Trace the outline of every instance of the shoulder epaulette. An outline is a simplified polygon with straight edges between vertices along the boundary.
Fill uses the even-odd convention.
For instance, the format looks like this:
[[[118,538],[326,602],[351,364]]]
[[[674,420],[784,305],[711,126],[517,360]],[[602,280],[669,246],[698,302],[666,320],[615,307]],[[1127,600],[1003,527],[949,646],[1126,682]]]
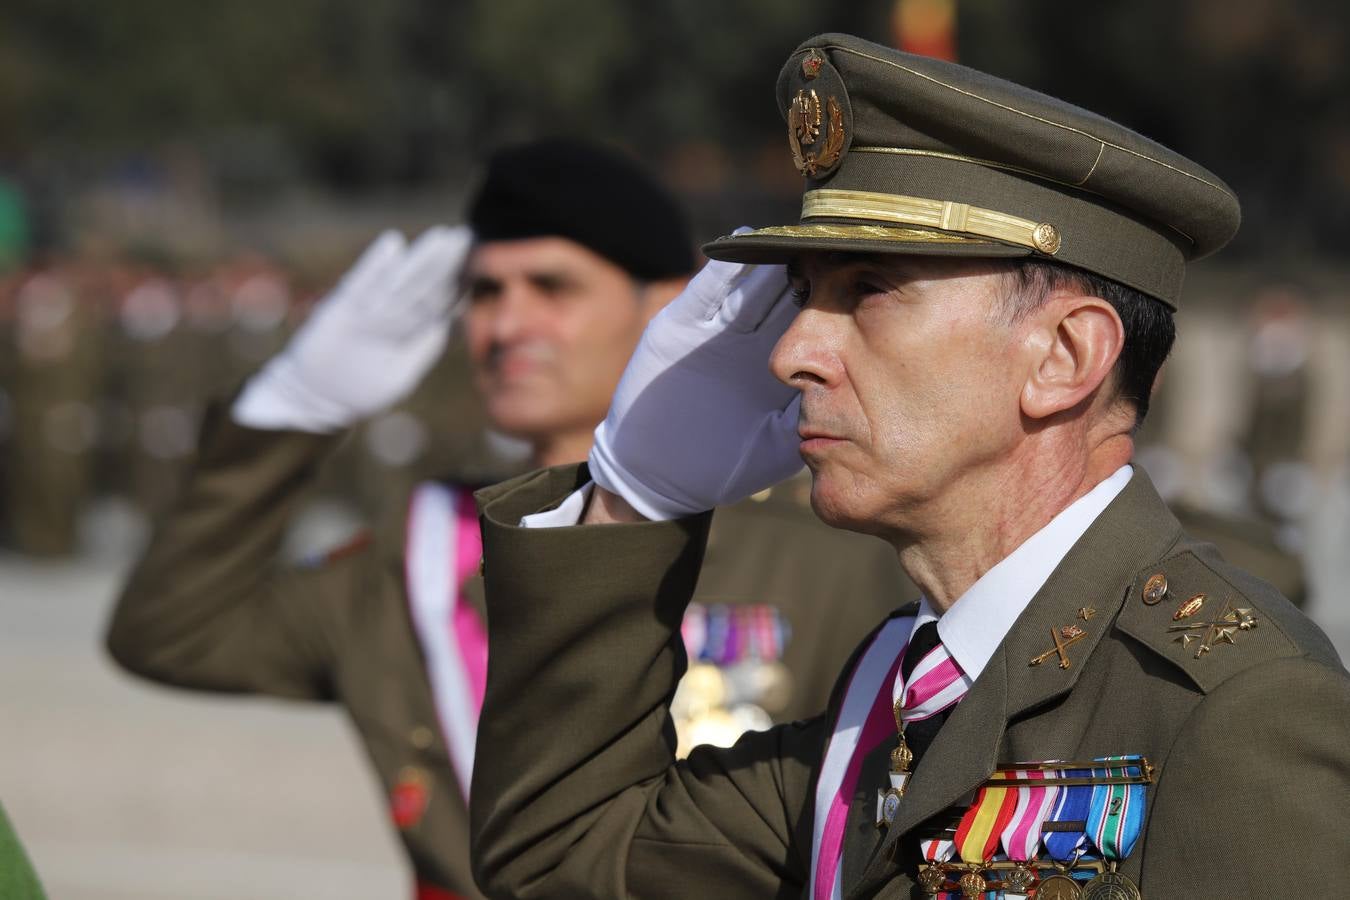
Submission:
[[[1190,548],[1138,572],[1115,625],[1180,668],[1205,693],[1246,668],[1276,658],[1301,655],[1302,651],[1266,609],[1272,602],[1283,603],[1277,592],[1268,588],[1269,598],[1238,586]]]

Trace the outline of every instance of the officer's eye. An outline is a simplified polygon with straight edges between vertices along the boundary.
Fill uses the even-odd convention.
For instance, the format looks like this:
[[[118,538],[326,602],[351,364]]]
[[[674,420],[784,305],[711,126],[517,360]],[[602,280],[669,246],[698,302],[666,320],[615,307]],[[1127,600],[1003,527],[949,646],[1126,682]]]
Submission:
[[[501,293],[501,285],[497,282],[484,279],[475,279],[469,283],[465,291],[465,296],[470,305],[477,306],[498,299]]]
[[[809,300],[810,296],[810,288],[809,283],[803,282],[799,282],[790,285],[791,298],[794,305],[800,309],[804,307]]]

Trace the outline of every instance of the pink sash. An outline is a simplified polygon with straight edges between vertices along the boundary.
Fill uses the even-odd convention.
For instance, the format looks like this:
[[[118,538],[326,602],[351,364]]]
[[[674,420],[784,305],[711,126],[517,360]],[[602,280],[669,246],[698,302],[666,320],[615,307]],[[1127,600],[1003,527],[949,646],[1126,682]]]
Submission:
[[[477,727],[485,689],[487,656],[486,632],[480,617],[470,605],[459,602],[461,585],[477,570],[483,548],[472,494],[465,488],[456,488],[437,482],[425,482],[415,489],[409,509],[405,545],[405,577],[413,623],[423,652],[437,713],[463,796],[468,799]]]
[[[914,624],[913,616],[891,619],[882,627],[860,659],[851,676],[817,780],[811,880],[813,900],[830,900],[841,896],[840,863],[842,855],[842,839],[850,801],[855,791],[863,758],[881,742],[894,736],[895,728],[890,698],[900,661]]]

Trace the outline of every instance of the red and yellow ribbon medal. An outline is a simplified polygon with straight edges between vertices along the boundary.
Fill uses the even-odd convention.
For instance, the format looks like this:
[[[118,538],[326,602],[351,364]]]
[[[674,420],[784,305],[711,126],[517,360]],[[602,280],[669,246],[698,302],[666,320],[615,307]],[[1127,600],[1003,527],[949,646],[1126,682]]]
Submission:
[[[971,869],[960,877],[959,884],[964,896],[978,896],[984,893],[986,884],[982,871],[992,861],[1002,834],[1012,818],[1017,805],[1017,791],[997,783],[1007,777],[1004,772],[995,772],[990,781],[980,788],[974,804],[964,812],[956,833],[955,844],[957,853]]]

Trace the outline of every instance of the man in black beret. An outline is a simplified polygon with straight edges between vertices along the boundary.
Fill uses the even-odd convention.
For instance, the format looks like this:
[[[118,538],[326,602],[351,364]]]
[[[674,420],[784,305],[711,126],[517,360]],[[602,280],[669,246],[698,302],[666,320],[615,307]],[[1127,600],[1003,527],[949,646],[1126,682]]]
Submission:
[[[704,248],[712,261],[649,327],[624,374],[585,466],[537,471],[480,493],[493,664],[480,726],[472,815],[479,884],[493,897],[944,898],[1106,898],[1337,895],[1350,876],[1341,811],[1350,800],[1350,680],[1326,637],[1274,589],[1188,536],[1132,460],[1134,435],[1172,340],[1185,264],[1221,248],[1239,227],[1238,200],[1219,178],[1188,159],[1093,113],[966,67],[898,52],[847,35],[825,34],[802,43],[781,69],[776,99],[788,127],[784,159],[805,178],[800,221],[729,235]],[[676,628],[697,578],[710,511],[781,477],[804,460],[812,474],[812,506],[826,523],[886,539],[924,596],[881,622],[843,670],[826,714],[674,758],[666,707],[684,661]],[[834,592],[818,601],[842,612],[860,598]]]
[[[323,458],[355,423],[393,404],[419,382],[445,346],[454,297],[478,392],[495,429],[528,443],[534,466],[583,461],[624,367],[648,320],[682,290],[695,263],[687,225],[677,203],[651,176],[621,154],[577,141],[547,140],[495,153],[469,207],[467,229],[432,228],[409,245],[394,231],[380,236],[292,339],[229,403],[212,410],[204,427],[198,465],[119,600],[107,642],[116,661],[141,676],[185,687],[342,702],[352,716],[389,797],[391,814],[415,869],[419,900],[476,897],[468,860],[467,797],[486,667],[478,521],[470,483],[456,477],[421,483],[408,498],[390,498],[397,520],[299,571],[276,563],[286,524]],[[692,653],[703,660],[685,692],[682,737],[728,743],[743,729],[816,712],[826,703],[830,675],[875,618],[913,594],[884,544],[820,528],[790,488],[733,509],[714,537],[717,547],[690,625]],[[813,601],[820,592],[840,584],[876,599],[846,622]]]

